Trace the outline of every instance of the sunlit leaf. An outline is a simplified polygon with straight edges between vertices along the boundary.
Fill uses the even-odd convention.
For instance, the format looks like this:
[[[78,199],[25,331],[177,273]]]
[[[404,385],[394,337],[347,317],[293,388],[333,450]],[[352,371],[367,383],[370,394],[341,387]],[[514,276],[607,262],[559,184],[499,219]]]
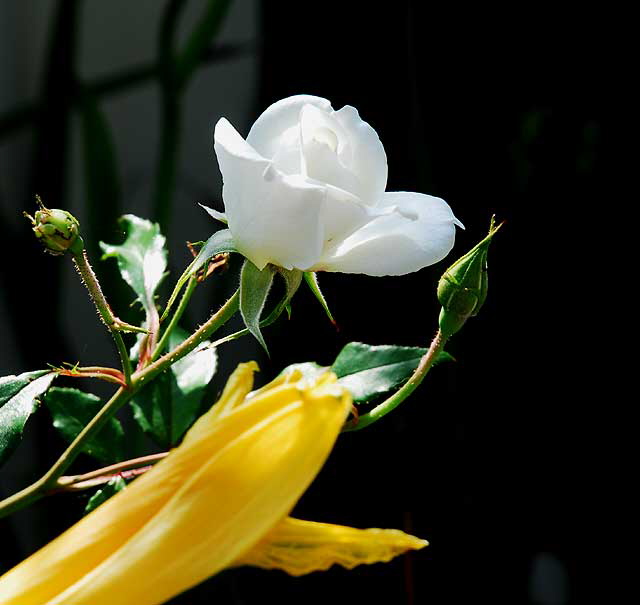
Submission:
[[[377,395],[387,392],[400,385],[408,379],[417,367],[421,359],[427,350],[422,348],[385,345],[375,346],[354,342],[346,345],[339,354],[331,368],[339,378],[339,383],[350,391],[356,403],[365,403]],[[451,360],[449,353],[443,352],[437,357],[436,362]]]
[[[12,375],[0,378],[0,466],[7,459],[20,442],[25,425],[29,417],[38,408],[38,398],[46,391],[57,374],[45,370],[25,373],[16,376]]]
[[[160,232],[159,225],[133,215],[129,214],[122,217],[120,221],[127,235],[124,243],[120,245],[114,245],[101,242],[100,245],[103,251],[103,259],[112,257],[117,259],[119,269],[123,278],[131,287],[148,315],[155,312],[155,292],[164,276],[167,264],[166,258],[165,239]]]

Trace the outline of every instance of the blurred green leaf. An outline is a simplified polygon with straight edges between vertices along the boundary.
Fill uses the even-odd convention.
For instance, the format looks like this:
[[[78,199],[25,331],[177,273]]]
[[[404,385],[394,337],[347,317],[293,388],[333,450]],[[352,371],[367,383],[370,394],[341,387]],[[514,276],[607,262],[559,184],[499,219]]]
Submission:
[[[120,221],[124,228],[127,235],[125,242],[120,245],[113,245],[100,242],[104,259],[113,257],[117,259],[119,269],[123,278],[133,289],[146,312],[147,317],[157,312],[154,298],[156,290],[163,278],[167,265],[165,243],[165,238],[160,232],[159,225],[130,214],[123,216]]]
[[[374,346],[353,342],[346,345],[339,354],[331,368],[339,378],[339,383],[350,391],[355,403],[365,403],[377,395],[384,393],[391,390],[406,381],[417,367],[422,357],[427,350],[423,348],[394,346],[390,345]],[[448,353],[442,352],[435,362],[447,361],[453,359]]]
[[[29,417],[38,408],[38,399],[49,387],[52,381],[58,374],[44,370],[24,373],[17,376],[13,375],[0,378],[0,466],[7,459],[20,442],[25,425]]]
[[[54,427],[58,430],[67,442],[72,442],[82,430],[99,411],[102,407],[102,402],[97,396],[76,389],[54,387],[47,392],[44,401],[52,415]],[[124,431],[118,419],[112,417],[98,434],[88,440],[81,451],[103,462],[110,463],[122,460],[124,456]]]
[[[171,366],[170,370],[160,375],[137,394],[131,404],[135,418],[141,428],[161,446],[167,448],[175,446],[199,414],[205,389],[215,373],[217,365],[216,349],[206,348],[208,341],[203,341],[202,346]],[[179,328],[175,328],[169,339],[167,350],[172,350],[188,337],[187,333]]]
[[[85,180],[89,208],[88,217],[94,242],[102,239],[113,226],[120,213],[121,191],[113,139],[107,119],[99,107],[97,97],[86,92],[81,98],[80,110],[81,118]]]
[[[105,486],[97,490],[91,497],[87,503],[84,510],[85,515],[89,513],[118,492],[126,488],[126,483],[122,477],[116,476],[109,481]]]
[[[231,4],[231,0],[208,0],[205,8],[197,24],[189,36],[185,45],[176,58],[174,72],[179,86],[184,86],[192,76],[219,30]]]
[[[260,318],[270,289],[273,281],[274,272],[268,265],[261,271],[252,263],[247,259],[243,265],[240,278],[240,311],[246,327],[268,353],[268,349],[260,330]]]

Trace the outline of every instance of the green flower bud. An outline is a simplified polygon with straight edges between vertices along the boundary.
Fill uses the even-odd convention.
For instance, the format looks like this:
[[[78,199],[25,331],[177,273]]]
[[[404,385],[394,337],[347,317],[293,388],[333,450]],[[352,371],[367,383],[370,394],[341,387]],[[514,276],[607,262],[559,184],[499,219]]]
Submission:
[[[82,239],[79,235],[79,223],[75,217],[65,210],[57,209],[49,209],[44,206],[39,196],[35,196],[40,208],[33,217],[25,212],[25,216],[30,219],[35,235],[42,243],[46,251],[54,255],[62,255],[69,249],[80,251],[84,247]]]
[[[487,260],[488,249],[492,239],[502,224],[496,227],[492,218],[488,235],[468,252],[447,269],[439,281],[437,291],[438,299],[442,306],[439,319],[439,327],[444,336],[448,337],[460,330],[468,318],[476,315],[486,300],[488,285]]]

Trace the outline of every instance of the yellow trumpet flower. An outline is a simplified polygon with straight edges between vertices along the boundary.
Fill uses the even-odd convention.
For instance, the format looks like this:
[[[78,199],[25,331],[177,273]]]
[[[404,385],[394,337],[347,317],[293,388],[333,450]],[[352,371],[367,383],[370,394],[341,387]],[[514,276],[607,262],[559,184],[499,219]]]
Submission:
[[[241,364],[230,378],[219,401],[187,433],[182,443],[157,465],[47,545],[0,578],[0,605],[113,605],[115,596],[121,605],[158,605],[227,567],[246,564],[281,569],[295,575],[326,569],[334,563],[350,568],[358,564],[385,561],[407,550],[422,548],[428,543],[395,530],[363,530],[293,519],[286,516],[319,471],[330,452],[349,411],[352,399],[331,373],[305,380],[296,369],[251,394],[256,363]]]

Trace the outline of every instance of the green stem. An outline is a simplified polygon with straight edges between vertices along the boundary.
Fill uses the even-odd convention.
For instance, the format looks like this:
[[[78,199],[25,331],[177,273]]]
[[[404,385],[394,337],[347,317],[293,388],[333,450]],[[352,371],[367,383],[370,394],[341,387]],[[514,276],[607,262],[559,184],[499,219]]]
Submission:
[[[151,361],[155,361],[161,353],[169,338],[173,330],[181,318],[198,283],[196,278],[192,277],[189,282],[178,307],[169,323],[165,329],[155,349],[151,358]]]
[[[204,324],[195,332],[173,350],[161,357],[156,361],[134,375],[133,380],[134,388],[144,381],[149,381],[177,361],[182,358],[193,350],[224,324],[236,313],[239,308],[239,290],[236,291],[229,300]]]
[[[46,486],[52,485],[56,483],[58,479],[71,464],[82,450],[86,441],[98,432],[108,421],[118,409],[133,397],[139,388],[120,388],[83,429],[60,457],[43,477],[42,480]]]
[[[142,370],[133,374],[129,388],[120,388],[88,424],[84,428],[44,476],[28,487],[0,502],[0,518],[20,509],[33,502],[38,500],[57,487],[58,480],[82,450],[87,440],[94,436],[117,411],[127,402],[146,384],[159,374],[193,350],[232,317],[239,307],[239,290],[204,324],[175,349]]]
[[[70,465],[81,451],[87,439],[97,432],[121,406],[131,398],[135,391],[131,389],[120,388],[102,408],[94,418],[89,422],[46,474],[33,484],[0,502],[0,518],[12,513],[43,497],[46,492],[54,488],[58,479]]]
[[[405,384],[396,392],[391,396],[367,413],[359,417],[358,422],[346,426],[342,432],[348,432],[362,429],[370,425],[379,420],[394,409],[408,397],[421,383],[433,365],[438,355],[443,349],[447,339],[439,330],[435,336],[428,350],[422,358],[415,371]]]
[[[73,260],[77,269],[80,274],[87,289],[98,311],[101,318],[111,333],[120,357],[126,385],[130,385],[131,381],[132,368],[127,349],[119,330],[135,328],[131,331],[144,331],[124,323],[119,320],[113,313],[105,297],[95,274],[87,258],[86,250],[84,248],[79,252],[73,252]]]

